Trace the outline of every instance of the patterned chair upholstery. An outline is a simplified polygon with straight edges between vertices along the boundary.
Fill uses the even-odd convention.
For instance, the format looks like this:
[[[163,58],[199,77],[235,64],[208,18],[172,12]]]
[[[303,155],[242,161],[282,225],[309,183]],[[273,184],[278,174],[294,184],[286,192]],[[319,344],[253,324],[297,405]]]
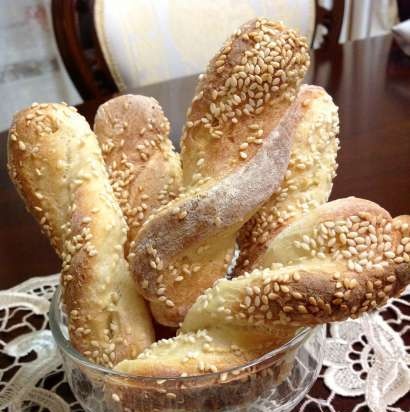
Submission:
[[[94,13],[96,32],[106,61],[113,77],[120,91],[128,90],[133,88],[193,74],[203,71],[208,61],[219,48],[224,40],[242,23],[256,16],[262,16],[282,21],[286,24],[297,29],[311,41],[315,23],[315,1],[307,0],[136,0],[95,0]]]

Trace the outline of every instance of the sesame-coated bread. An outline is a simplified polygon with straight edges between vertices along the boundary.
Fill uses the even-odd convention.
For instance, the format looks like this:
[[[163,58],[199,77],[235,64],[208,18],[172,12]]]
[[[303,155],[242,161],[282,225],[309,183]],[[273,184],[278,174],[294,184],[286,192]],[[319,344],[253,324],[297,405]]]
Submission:
[[[108,374],[104,382],[104,401],[110,410],[209,410],[242,405],[286,378],[293,367],[295,354],[316,325],[358,317],[385,304],[390,297],[397,296],[410,282],[410,214],[392,218],[386,210],[370,201],[353,197],[327,202],[337,167],[336,156],[339,144],[337,106],[320,86],[299,86],[310,62],[305,39],[283,25],[259,18],[244,24],[228,39],[200,77],[182,134],[181,155],[175,153],[169,138],[169,123],[155,98],[127,95],[114,98],[98,108],[93,133],[84,118],[65,104],[34,104],[16,115],[9,132],[8,171],[21,196],[62,259],[61,284],[72,346],[91,361],[122,372],[153,378],[130,380]],[[143,298],[148,301],[153,315],[160,324],[180,328],[176,337],[155,341],[150,315]],[[232,259],[236,241],[241,249],[233,280],[224,276]],[[184,383],[164,377],[188,378]],[[262,371],[252,360],[263,362]],[[267,353],[282,346],[274,355]]]
[[[201,74],[187,119],[181,142],[181,155],[183,167],[184,185],[189,186],[208,176],[218,179],[231,172],[258,153],[264,140],[276,126],[294,98],[309,65],[308,47],[306,39],[282,24],[263,19],[257,19],[244,24],[228,39],[214,58],[210,61],[205,74]]]
[[[260,263],[270,243],[286,225],[322,204],[327,202],[332,188],[332,181],[336,174],[336,156],[339,145],[337,135],[339,128],[339,121],[336,107],[329,96],[323,88],[316,86],[307,86],[303,85],[300,91],[306,97],[302,105],[303,119],[296,130],[292,146],[290,159],[284,180],[279,191],[273,195],[243,227],[240,231],[238,238],[240,254],[235,270],[236,275],[257,267],[264,267]]]
[[[95,116],[94,129],[100,144],[114,193],[121,208],[128,225],[128,242],[134,239],[142,225],[153,210],[177,197],[182,187],[182,174],[179,156],[174,150],[172,143],[169,137],[169,123],[157,101],[153,98],[137,95],[123,95],[112,99],[100,106]]]
[[[117,365],[118,369],[137,374],[169,373],[174,376],[178,373],[199,374],[224,370],[238,366],[281,344],[295,334],[299,328],[356,317],[383,305],[390,297],[399,295],[410,282],[410,246],[409,229],[410,215],[392,219],[387,211],[376,204],[366,200],[351,197],[327,203],[301,217],[285,228],[271,245],[270,261],[265,261],[266,269],[256,269],[232,280],[220,279],[198,299],[188,312],[181,326],[181,332],[175,339],[160,341],[148,348],[134,361],[124,361]]]
[[[182,412],[196,412],[228,410],[248,410],[250,405],[260,396],[267,396],[275,385],[280,385],[289,375],[293,368],[295,357],[299,349],[311,335],[311,331],[304,331],[292,342],[290,347],[274,354],[267,355],[275,346],[272,340],[268,343],[261,340],[256,343],[248,338],[244,331],[225,328],[220,330],[189,332],[181,334],[174,338],[160,341],[148,349],[136,360],[125,360],[116,366],[115,371],[149,377],[148,379],[129,380],[124,386],[124,379],[107,379],[105,383],[105,397],[107,404],[112,405],[112,410],[116,410],[119,406],[124,410],[136,411],[175,410]],[[276,345],[292,340],[293,334],[282,333]],[[229,365],[241,365],[233,369],[229,369]],[[166,377],[174,377],[177,379],[163,379]]]
[[[177,327],[197,297],[217,279],[224,275],[231,260],[238,230],[278,188],[282,181],[289,159],[292,136],[301,116],[302,95],[295,99],[299,84],[304,76],[309,60],[306,42],[293,31],[280,24],[258,19],[244,25],[230,38],[209,65],[206,73],[202,75],[188,116],[182,139],[182,160],[185,191],[180,197],[152,214],[141,229],[134,240],[129,261],[141,294],[150,301],[153,314],[159,323]]]
[[[290,340],[294,334],[294,329],[290,334],[288,329],[279,329],[277,336],[272,335],[258,334],[251,330],[248,335],[246,326],[241,329],[225,326],[218,328],[215,323],[212,327],[194,332],[184,332],[173,338],[158,341],[149,347],[134,360],[124,360],[115,367],[116,370],[132,374],[146,376],[168,377],[191,376],[220,372],[238,366],[244,365]]]
[[[303,326],[342,320],[350,316],[354,317],[384,304],[389,297],[398,295],[410,281],[410,246],[406,247],[408,240],[408,224],[392,218],[388,212],[375,203],[359,198],[350,197],[326,203],[291,223],[271,243],[262,263],[264,269],[256,269],[232,281],[221,280],[192,306],[184,322],[182,330],[195,330],[208,327],[210,312],[215,312],[214,320],[237,325],[241,323],[254,323],[258,329],[265,330],[277,323],[286,325]],[[216,309],[220,307],[217,296],[230,296],[222,305],[229,313]]]
[[[9,133],[8,164],[10,175],[28,208],[40,223],[44,232],[48,235],[63,261],[61,280],[63,291],[63,300],[68,318],[70,339],[74,347],[93,362],[110,366],[125,358],[134,357],[154,340],[150,317],[143,300],[138,293],[129,272],[129,268],[124,256],[124,245],[127,233],[127,226],[110,185],[98,142],[85,119],[72,108],[61,104],[34,104],[29,108],[21,111],[15,117]]]

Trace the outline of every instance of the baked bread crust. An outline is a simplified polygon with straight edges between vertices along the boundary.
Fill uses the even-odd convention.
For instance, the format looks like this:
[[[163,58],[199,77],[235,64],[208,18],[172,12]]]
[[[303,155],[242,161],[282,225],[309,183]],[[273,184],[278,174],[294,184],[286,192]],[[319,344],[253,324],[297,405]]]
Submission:
[[[351,197],[326,203],[291,223],[274,239],[264,264],[272,267],[261,270],[257,269],[231,280],[220,279],[198,299],[188,312],[181,326],[181,332],[175,339],[157,342],[133,360],[122,361],[116,369],[136,374],[162,376],[167,373],[201,374],[229,369],[255,358],[287,341],[302,327],[343,320],[374,309],[384,304],[390,297],[399,295],[410,281],[410,249],[409,228],[410,216],[401,216],[393,220],[388,212],[376,204],[366,200]],[[303,243],[311,245],[308,249]]]
[[[339,121],[336,107],[330,97],[322,87],[302,85],[299,94],[305,96],[301,107],[303,119],[299,123],[293,140],[289,164],[283,182],[279,191],[273,195],[241,229],[237,239],[240,251],[240,255],[235,269],[235,276],[261,266],[260,262],[269,246],[270,241],[287,225],[304,214],[327,202],[333,186],[332,181],[336,174],[336,157],[339,146],[339,140],[337,136],[339,129]]]
[[[63,301],[68,318],[70,339],[74,347],[93,362],[111,366],[123,359],[135,357],[140,351],[153,342],[153,331],[149,314],[133,283],[124,254],[127,227],[110,185],[97,140],[85,119],[77,113],[75,109],[61,104],[36,104],[16,114],[9,134],[8,163],[10,175],[28,208],[40,223],[44,232],[48,235],[63,261],[61,280],[63,291]]]
[[[209,312],[216,312],[215,320],[222,322],[227,315],[214,307],[218,294],[229,296],[234,307],[227,301],[222,305],[231,312],[225,321],[236,324],[250,322],[263,329],[266,325],[279,324],[295,326],[304,326],[337,321],[353,317],[382,305],[392,296],[397,296],[410,281],[410,258],[407,250],[408,224],[402,222],[408,216],[392,219],[388,212],[373,202],[355,197],[350,197],[329,202],[315,209],[287,226],[273,239],[262,263],[266,269],[257,269],[231,281],[221,280],[209,291],[211,299],[207,296],[200,298],[187,314],[182,329],[191,330],[206,328],[205,322],[209,322]],[[253,312],[248,310],[256,299],[258,304]],[[248,286],[257,288],[260,293],[252,293]]]
[[[153,314],[157,321],[168,326],[177,326],[197,297],[217,279],[225,274],[233,253],[237,231],[278,188],[281,182],[288,162],[293,129],[300,116],[297,103],[292,103],[309,61],[306,41],[282,25],[259,19],[245,24],[227,42],[209,65],[206,74],[201,76],[192,105],[188,111],[187,120],[182,139],[183,184],[186,190],[180,197],[152,214],[138,234],[131,250],[130,264],[141,293],[150,302]]]
[[[276,126],[295,97],[310,61],[306,39],[282,24],[263,19],[255,19],[242,25],[225,43],[209,64],[205,73],[200,76],[191,107],[188,109],[187,118],[181,141],[181,154],[184,182],[185,186],[195,185],[199,180],[208,177],[221,179],[258,153],[263,141]]]
[[[182,173],[179,155],[175,151],[169,136],[169,123],[157,101],[153,98],[137,95],[128,94],[113,98],[99,107],[94,120],[94,129],[101,147],[111,183],[116,197],[129,227],[127,249],[150,214],[159,207],[166,204],[177,197],[182,189]]]

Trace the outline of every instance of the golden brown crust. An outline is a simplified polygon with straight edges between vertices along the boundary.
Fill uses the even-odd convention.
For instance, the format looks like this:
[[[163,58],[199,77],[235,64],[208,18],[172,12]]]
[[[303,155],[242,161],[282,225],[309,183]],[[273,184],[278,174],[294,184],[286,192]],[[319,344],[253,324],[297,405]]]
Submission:
[[[214,58],[210,61],[205,74],[201,75],[191,107],[188,111],[187,120],[182,138],[182,148],[181,155],[183,166],[184,184],[188,186],[207,176],[219,178],[231,172],[247,159],[252,158],[259,150],[259,146],[285,113],[295,95],[309,64],[308,46],[305,38],[280,23],[272,22],[266,19],[256,19],[244,24],[228,39]]]
[[[181,326],[181,334],[176,338],[156,343],[146,350],[135,361],[123,361],[118,368],[137,374],[152,374],[175,373],[200,374],[210,371],[197,366],[212,365],[219,371],[233,367],[276,347],[287,341],[302,327],[343,320],[349,317],[354,317],[383,305],[389,297],[396,296],[410,283],[409,230],[410,215],[392,219],[387,211],[376,204],[366,200],[351,197],[327,203],[299,218],[285,228],[269,247],[274,251],[269,255],[271,268],[257,269],[231,280],[220,279],[198,299],[188,312]],[[310,244],[309,248],[301,244]]]
[[[270,242],[287,225],[299,217],[322,204],[328,200],[332,187],[332,182],[337,167],[336,156],[339,144],[337,137],[339,126],[337,108],[328,94],[321,87],[303,85],[300,90],[298,96],[301,102],[302,119],[295,133],[289,164],[280,190],[271,197],[241,229],[237,238],[240,254],[235,270],[236,275],[260,266],[259,262],[268,248]]]
[[[256,155],[223,179],[206,181],[203,185],[186,192],[177,199],[150,216],[135,240],[130,259],[131,268],[144,297],[162,308],[153,306],[154,315],[159,322],[173,326],[177,326],[190,306],[201,292],[212,285],[214,281],[225,273],[233,250],[237,231],[260,205],[280,184],[287,164],[291,135],[299,118],[298,106],[295,102],[267,138]],[[264,179],[269,172],[270,179]]]
[[[130,263],[141,293],[150,301],[154,317],[161,323],[176,327],[199,294],[225,273],[233,253],[237,231],[272,193],[276,191],[282,179],[289,157],[289,148],[292,134],[300,115],[297,104],[291,105],[298,85],[303,77],[309,60],[305,41],[283,26],[259,19],[246,24],[240,29],[241,33],[233,36],[218,55],[210,62],[207,72],[201,79],[189,113],[182,141],[182,158],[184,181],[187,190],[181,196],[153,214],[138,234],[131,252]],[[214,109],[215,104],[228,109],[237,96],[246,95],[241,103],[235,102],[236,111],[235,120],[221,112],[220,117]],[[255,111],[246,108],[258,93]],[[240,81],[235,77],[243,71],[245,78]],[[223,66],[218,62],[225,56]],[[254,134],[253,139],[248,140],[250,133]],[[246,151],[243,147],[244,143],[250,148]]]
[[[38,104],[34,103],[31,107],[19,113],[19,123],[15,119],[10,128],[8,139],[8,165],[9,175],[20,195],[25,200],[26,206],[40,224],[42,232],[48,236],[57,253],[61,256],[64,240],[60,229],[66,222],[66,211],[60,208],[60,199],[48,195],[57,192],[64,193],[64,185],[62,184],[63,174],[63,168],[54,170],[57,176],[54,181],[48,182],[44,177],[44,165],[38,153],[40,149],[32,137],[27,135],[27,139],[33,139],[32,144],[21,138],[29,132],[33,134],[52,133],[59,127],[54,118],[45,115],[49,104]],[[43,155],[54,161],[58,161],[57,155],[51,148],[42,148]],[[29,129],[35,117],[43,120],[38,127],[37,131]],[[43,206],[45,197],[50,198],[45,209]],[[30,167],[26,166],[27,158],[31,160]],[[34,186],[38,190],[33,190]]]
[[[268,348],[256,347],[246,352],[244,342],[241,347],[235,344],[230,344],[231,338],[228,334],[217,331],[209,332],[185,333],[182,339],[183,343],[172,341],[160,342],[149,358],[121,362],[117,369],[127,373],[155,377],[148,380],[140,379],[125,386],[123,379],[111,379],[106,386],[107,403],[113,400],[113,408],[120,403],[122,407],[135,411],[147,411],[167,409],[185,411],[223,410],[236,407],[245,408],[259,396],[267,396],[274,385],[279,385],[292,371],[296,352],[310,334],[305,335],[293,344],[292,348],[265,359],[252,366],[245,366],[248,360],[257,358]],[[225,370],[227,364],[241,367],[230,371]],[[181,375],[181,361],[183,361],[185,368]],[[178,379],[161,379],[167,376],[172,376]],[[163,358],[168,359],[162,367]]]
[[[122,359],[134,356],[153,341],[153,333],[148,312],[142,299],[135,290],[124,255],[124,243],[126,239],[127,227],[110,185],[96,137],[83,117],[76,113],[75,109],[59,104],[40,104],[22,111],[15,116],[9,140],[9,165],[10,175],[26,203],[52,240],[63,261],[61,280],[63,288],[63,298],[69,321],[70,338],[75,348],[95,362],[111,366]]]
[[[245,364],[271,350],[274,346],[273,341],[267,341],[266,336],[261,336],[260,340],[248,339],[245,333],[228,328],[219,329],[214,327],[210,330],[183,333],[174,338],[158,342],[147,349],[134,360],[125,360],[118,364],[115,369],[119,371],[143,376],[166,377],[178,377],[182,375],[192,376],[221,371]],[[286,336],[282,336],[281,343],[285,343]]]
[[[198,328],[208,328],[215,324],[227,323],[239,329],[250,325],[269,336],[271,331],[279,329],[283,331],[293,328],[344,320],[349,317],[355,318],[364,312],[370,311],[385,304],[389,297],[399,295],[410,281],[410,264],[391,264],[384,269],[359,273],[346,269],[342,263],[324,263],[316,259],[311,261],[274,270],[266,269],[262,271],[256,269],[239,281],[228,284],[221,282],[217,285],[220,290],[202,301],[202,306],[195,304],[193,308],[196,312],[189,312],[182,326],[182,330],[189,330]],[[224,303],[216,305],[216,296],[228,296]],[[198,311],[203,313],[198,317]]]
[[[330,202],[305,215],[285,228],[270,245],[270,253],[265,255],[264,269],[257,269],[232,281],[222,280],[197,301],[188,313],[182,326],[182,330],[194,330],[207,328],[212,322],[224,322],[231,325],[254,324],[257,329],[269,331],[272,325],[299,326],[330,322],[356,316],[384,304],[389,297],[398,295],[410,281],[410,261],[406,248],[408,227],[399,221],[393,220],[385,210],[376,204],[366,200],[351,197]],[[218,296],[228,297],[223,304],[218,303]]]
[[[165,205],[171,200],[177,197],[182,187],[182,174],[179,156],[175,151],[169,138],[169,123],[157,101],[153,98],[136,95],[123,95],[112,99],[100,106],[96,114],[94,125],[94,129],[100,144],[112,186],[129,228],[128,237],[128,242],[132,241],[149,215],[161,205]]]

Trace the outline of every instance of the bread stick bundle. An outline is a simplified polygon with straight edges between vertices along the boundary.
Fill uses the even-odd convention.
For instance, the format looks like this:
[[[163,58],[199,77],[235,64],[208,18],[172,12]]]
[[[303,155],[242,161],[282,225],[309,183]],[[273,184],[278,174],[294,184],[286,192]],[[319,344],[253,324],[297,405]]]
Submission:
[[[357,317],[382,305],[391,297],[398,296],[410,281],[410,262],[408,245],[410,216],[402,216],[392,219],[388,212],[373,202],[352,197],[327,203],[307,213],[284,228],[273,240],[264,261],[265,269],[256,269],[232,280],[220,279],[198,299],[188,312],[181,327],[181,332],[176,338],[157,342],[133,360],[122,361],[116,369],[139,375],[168,376],[195,375],[228,370],[255,359],[291,339],[300,328]]]
[[[292,30],[264,19],[257,19],[242,26],[224,45],[210,62],[205,74],[201,76],[187,119],[182,138],[183,194],[151,214],[135,238],[131,252],[130,264],[141,293],[150,302],[153,314],[157,321],[165,325],[178,326],[197,297],[217,279],[224,276],[231,259],[238,230],[279,187],[284,175],[289,159],[290,147],[296,124],[301,116],[300,101],[294,102],[298,88],[309,62],[306,41]]]

